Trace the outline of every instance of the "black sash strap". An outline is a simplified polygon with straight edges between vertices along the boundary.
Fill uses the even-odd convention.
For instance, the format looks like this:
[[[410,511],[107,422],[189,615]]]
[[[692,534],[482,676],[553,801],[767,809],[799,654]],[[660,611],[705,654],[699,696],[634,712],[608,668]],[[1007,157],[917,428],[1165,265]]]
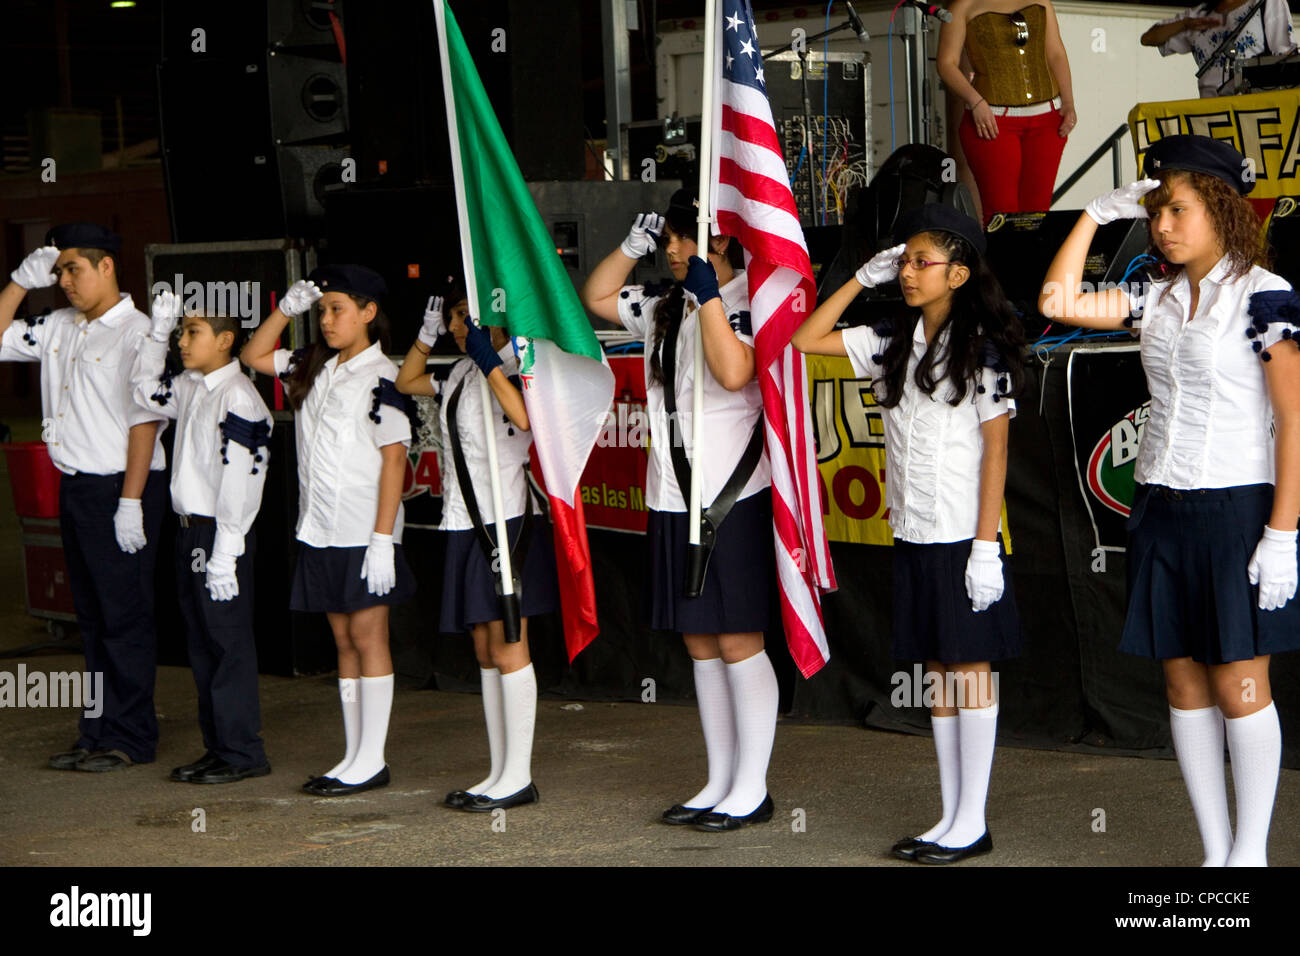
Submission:
[[[735,504],[758,464],[763,450],[763,420],[760,415],[741,458],[713,503],[701,511],[700,547],[698,552],[688,554],[685,593],[689,598],[701,593],[709,559],[716,541],[717,531]],[[668,326],[662,345],[661,362],[664,378],[664,402],[668,417],[670,453],[680,492],[689,509],[690,467],[679,433],[676,397],[676,347],[681,322]],[[703,333],[697,319],[697,335]],[[697,369],[695,375],[703,374],[703,370]]]
[[[463,377],[453,391],[447,405],[448,441],[450,445],[459,488],[474,528],[482,551],[491,567],[496,558],[496,541],[486,528],[481,515],[457,427],[457,415],[459,402],[465,382]],[[533,517],[533,502],[531,493],[527,493],[525,510],[519,533],[510,549],[515,594],[519,594],[521,587],[521,564],[526,557],[531,537]],[[499,578],[496,582],[498,594],[502,593]],[[529,483],[525,475],[526,488]]]

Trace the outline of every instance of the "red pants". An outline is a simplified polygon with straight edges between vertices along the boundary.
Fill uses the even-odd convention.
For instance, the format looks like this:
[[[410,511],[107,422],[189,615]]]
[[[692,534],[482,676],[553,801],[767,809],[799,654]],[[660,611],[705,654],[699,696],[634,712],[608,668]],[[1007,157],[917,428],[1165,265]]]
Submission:
[[[1062,120],[1059,112],[1054,108],[1049,112],[1030,117],[995,116],[999,134],[992,140],[981,139],[976,131],[970,111],[966,110],[959,128],[959,135],[966,158],[978,185],[985,226],[994,213],[1044,211],[1050,209],[1052,192],[1066,140],[1057,133]]]

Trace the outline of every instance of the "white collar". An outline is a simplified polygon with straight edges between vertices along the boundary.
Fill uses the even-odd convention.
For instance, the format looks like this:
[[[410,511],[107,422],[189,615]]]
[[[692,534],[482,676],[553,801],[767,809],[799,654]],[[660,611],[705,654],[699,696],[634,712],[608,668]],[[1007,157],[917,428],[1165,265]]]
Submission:
[[[352,372],[363,369],[368,365],[374,362],[377,357],[382,357],[380,342],[376,341],[367,348],[342,364],[342,372]],[[332,372],[339,371],[339,353],[336,352],[325,364],[325,368]]]
[[[117,327],[127,315],[134,307],[130,295],[126,293],[119,293],[119,301],[95,320],[110,328]],[[78,311],[75,316],[75,320],[82,323],[92,322],[82,312]]]
[[[233,358],[228,363],[210,373],[204,375],[195,369],[187,370],[189,377],[196,382],[201,381],[210,393],[224,382],[239,373],[239,361]]]

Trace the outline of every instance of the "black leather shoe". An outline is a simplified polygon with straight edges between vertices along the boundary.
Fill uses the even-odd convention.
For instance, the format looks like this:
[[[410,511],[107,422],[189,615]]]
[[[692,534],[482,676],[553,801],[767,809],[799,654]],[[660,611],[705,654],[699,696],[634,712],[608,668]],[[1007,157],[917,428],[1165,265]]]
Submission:
[[[348,795],[387,786],[390,782],[390,773],[387,765],[368,780],[355,784],[348,784],[333,778],[322,778],[316,781],[311,793],[320,796],[330,797]]]
[[[89,755],[90,751],[85,748],[74,748],[68,751],[54,754],[49,759],[48,764],[52,769],[67,770],[75,770],[77,764]]]
[[[473,800],[477,795],[465,790],[457,790],[447,794],[443,802],[448,807],[458,809],[462,809],[465,805]]]
[[[535,784],[531,783],[525,787],[513,794],[500,798],[491,798],[484,795],[477,795],[463,805],[461,809],[472,812],[489,812],[495,809],[506,809],[521,805],[539,802],[540,796]]]
[[[75,765],[75,770],[91,772],[107,772],[127,768],[133,765],[133,760],[121,750],[111,749],[109,750],[97,750],[90,753]]]
[[[264,776],[271,774],[271,768],[269,764],[243,768],[234,766],[219,758],[217,762],[206,769],[194,774],[189,778],[188,782],[196,784],[222,784],[236,782],[247,778]]]
[[[701,816],[711,811],[713,807],[696,808],[680,805],[675,805],[662,813],[662,822],[671,825],[686,825],[694,823]]]
[[[207,752],[195,762],[175,768],[170,772],[169,779],[173,781],[184,782],[188,781],[195,775],[211,768],[222,761],[218,756],[209,751]]]
[[[305,792],[311,794],[316,794],[318,787],[329,781],[336,781],[336,778],[325,776],[311,776],[303,785],[301,789]]]
[[[990,832],[986,830],[984,834],[976,841],[966,846],[957,848],[951,848],[936,844],[918,851],[916,857],[916,861],[929,864],[943,864],[954,863],[971,856],[989,853],[993,848]]]
[[[915,837],[910,837],[899,841],[893,845],[890,852],[896,858],[908,861],[915,861],[918,852],[926,848],[936,846],[933,842],[921,840]]]
[[[774,812],[774,804],[769,794],[764,796],[764,800],[756,810],[745,816],[735,816],[723,813],[709,812],[701,814],[693,823],[697,829],[708,831],[726,831],[735,830],[747,825],[769,822]]]

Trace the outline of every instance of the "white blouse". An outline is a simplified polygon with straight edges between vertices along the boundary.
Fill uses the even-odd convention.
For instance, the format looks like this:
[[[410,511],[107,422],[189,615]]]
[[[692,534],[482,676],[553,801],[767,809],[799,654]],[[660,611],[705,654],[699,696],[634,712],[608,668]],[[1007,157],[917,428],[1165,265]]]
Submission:
[[[757,379],[732,392],[717,381],[705,363],[703,393],[705,415],[701,507],[708,508],[734,472],[762,415],[762,398]],[[660,512],[684,512],[688,510],[683,490],[679,488],[672,462],[669,430],[663,384],[650,384],[651,340],[654,326],[654,312],[662,296],[649,294],[643,285],[623,287],[618,298],[618,315],[624,328],[646,343],[644,362],[651,433],[646,495],[647,507]],[[698,312],[685,305],[677,340],[675,396],[677,405],[678,434],[694,467],[693,440],[694,345],[698,327]],[[752,347],[747,280],[744,271],[737,271],[733,279],[719,289],[724,311],[738,339]],[[737,500],[743,500],[771,486],[770,461],[765,450]]]
[[[1284,54],[1293,50],[1291,13],[1285,0],[1267,0],[1264,6],[1237,36],[1235,45],[1239,58]],[[1224,25],[1207,30],[1185,31],[1177,34],[1158,47],[1162,56],[1191,52],[1199,69],[1227,35],[1243,20],[1253,4],[1248,2],[1226,14]],[[1203,98],[1231,94],[1232,90],[1219,90],[1225,81],[1224,58],[1221,54],[1218,62],[1198,78],[1199,95]],[[1213,16],[1214,2],[1185,10],[1177,16],[1158,22],[1157,26],[1191,18]]]
[[[377,519],[383,446],[400,442],[409,448],[412,436],[408,418],[401,409],[375,400],[374,391],[382,381],[396,382],[397,366],[383,354],[379,343],[375,343],[340,366],[337,353],[323,365],[295,419],[295,442],[298,462],[299,498],[298,540],[313,547],[367,547]],[[274,354],[276,374],[284,375],[292,367],[295,353],[280,348]],[[392,533],[394,543],[401,543],[405,508],[399,503]]]
[[[1273,321],[1262,335],[1252,329],[1248,308],[1250,296],[1258,292],[1290,290],[1285,279],[1257,266],[1235,281],[1227,277],[1228,261],[1225,256],[1200,283],[1196,318],[1189,316],[1190,284],[1185,272],[1171,281],[1152,283],[1133,307],[1141,315],[1131,324],[1141,332],[1140,353],[1151,397],[1150,414],[1141,437],[1135,473],[1136,482],[1162,485],[1182,490],[1270,483],[1274,480],[1272,408],[1260,355],[1253,348],[1258,343],[1263,350],[1295,332],[1295,325]]]
[[[982,423],[1004,414],[1015,417],[1015,401],[1002,394],[997,370],[981,366],[978,382],[969,384],[965,397],[956,407],[948,403],[955,391],[951,382],[943,376],[944,361],[937,361],[933,371],[938,382],[933,395],[926,395],[915,382],[914,373],[927,348],[923,321],[917,320],[901,399],[894,408],[879,407],[884,426],[886,450],[886,498],[890,525],[897,538],[913,543],[946,543],[973,539],[978,531],[979,486],[983,449]],[[873,393],[883,395],[881,359],[889,340],[870,326],[859,326],[843,331],[843,343],[856,375],[873,380]],[[944,328],[936,345],[939,355],[946,354],[948,330]]]

